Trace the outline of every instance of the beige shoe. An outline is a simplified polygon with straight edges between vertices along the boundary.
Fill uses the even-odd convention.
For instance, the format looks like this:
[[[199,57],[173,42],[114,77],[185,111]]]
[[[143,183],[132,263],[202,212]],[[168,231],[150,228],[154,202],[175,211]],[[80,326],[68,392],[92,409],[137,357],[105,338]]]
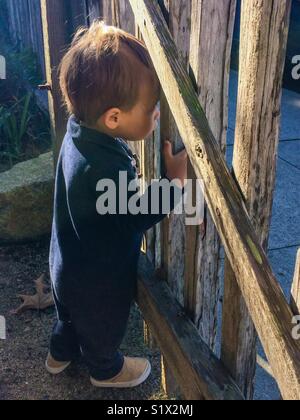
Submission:
[[[96,380],[91,377],[91,382],[93,386],[101,388],[130,388],[135,387],[143,383],[149,376],[151,372],[151,366],[150,362],[146,359],[142,358],[136,358],[124,357],[124,363],[123,368],[119,374],[111,379],[107,380],[101,381]]]
[[[49,352],[45,365],[46,369],[49,373],[53,375],[57,375],[61,373],[70,366],[71,362],[59,362],[54,359]]]

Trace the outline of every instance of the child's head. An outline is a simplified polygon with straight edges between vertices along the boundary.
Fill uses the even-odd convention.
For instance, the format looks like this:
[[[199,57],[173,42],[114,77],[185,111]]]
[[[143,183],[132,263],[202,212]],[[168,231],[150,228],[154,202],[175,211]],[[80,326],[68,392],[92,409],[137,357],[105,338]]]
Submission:
[[[133,36],[115,27],[107,26],[102,22],[96,22],[88,29],[81,29],[77,32],[70,49],[62,60],[60,72],[60,83],[64,98],[69,112],[74,115],[86,125],[107,133],[115,137],[122,137],[128,140],[134,141],[143,139],[155,129],[156,123],[160,115],[157,106],[160,95],[160,84],[156,74],[149,54],[144,44]]]

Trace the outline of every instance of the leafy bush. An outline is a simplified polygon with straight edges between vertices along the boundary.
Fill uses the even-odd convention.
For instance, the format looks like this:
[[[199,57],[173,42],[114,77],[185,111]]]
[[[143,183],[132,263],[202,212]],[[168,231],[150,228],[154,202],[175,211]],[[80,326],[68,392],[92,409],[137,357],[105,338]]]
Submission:
[[[0,106],[0,129],[4,134],[4,138],[6,138],[7,142],[4,146],[4,150],[2,152],[2,156],[6,156],[9,160],[11,166],[14,160],[22,159],[22,141],[26,133],[30,121],[29,106],[31,98],[31,94],[29,92],[22,100],[17,102],[9,109],[5,108],[4,106]],[[19,111],[19,107],[20,108],[21,114]]]
[[[49,115],[38,106],[34,92],[39,84],[43,82],[42,77],[42,72],[40,68],[36,54],[31,49],[25,49],[21,50],[18,45],[13,45],[8,35],[9,31],[7,25],[8,19],[4,0],[0,0],[0,55],[4,56],[6,60],[7,70],[7,80],[0,80],[0,171],[9,168],[17,162],[28,159],[36,156],[50,148],[50,132]]]

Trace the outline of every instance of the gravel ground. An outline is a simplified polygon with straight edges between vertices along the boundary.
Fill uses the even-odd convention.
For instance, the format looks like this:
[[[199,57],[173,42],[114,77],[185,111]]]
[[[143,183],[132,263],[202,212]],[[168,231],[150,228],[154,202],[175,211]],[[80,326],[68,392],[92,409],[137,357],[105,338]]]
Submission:
[[[121,349],[126,355],[148,357],[152,364],[153,370],[151,375],[147,382],[139,387],[131,390],[102,390],[94,389],[90,384],[87,370],[80,360],[74,364],[64,373],[58,377],[52,377],[44,370],[44,361],[48,351],[48,345],[50,333],[55,317],[55,312],[52,308],[40,313],[36,311],[28,311],[18,316],[10,314],[10,311],[18,307],[21,303],[16,294],[34,294],[34,281],[45,272],[49,283],[48,258],[48,239],[34,244],[0,248],[0,315],[6,316],[7,326],[7,341],[0,341],[0,400],[155,400],[167,399],[160,386],[160,356],[159,352],[149,350],[143,343],[143,321],[140,313],[136,305],[133,306],[126,336]]]

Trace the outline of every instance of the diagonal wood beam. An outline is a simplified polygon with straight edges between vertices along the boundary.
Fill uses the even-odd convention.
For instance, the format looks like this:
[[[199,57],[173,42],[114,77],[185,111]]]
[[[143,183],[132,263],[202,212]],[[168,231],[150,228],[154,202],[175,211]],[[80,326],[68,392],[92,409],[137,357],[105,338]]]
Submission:
[[[151,264],[145,255],[140,257],[137,299],[138,304],[142,311],[143,316],[150,327],[171,370],[186,399],[191,400],[244,400],[243,396],[236,384],[230,376],[222,363],[209,348],[201,338],[197,329],[185,313],[182,306],[178,303],[166,282],[156,277]]]
[[[224,245],[225,251],[237,279],[238,283],[263,345],[274,374],[284,399],[300,400],[300,344],[292,338],[292,312],[273,273],[268,260],[253,227],[242,195],[227,166],[226,162],[214,137],[189,77],[178,55],[177,48],[170,34],[158,4],[152,0],[130,0],[138,24],[150,53],[162,86],[198,179],[203,179],[206,187],[206,198],[214,221]]]
[[[293,281],[291,295],[291,307],[293,312],[296,316],[300,315],[300,248],[297,253],[295,269]]]

